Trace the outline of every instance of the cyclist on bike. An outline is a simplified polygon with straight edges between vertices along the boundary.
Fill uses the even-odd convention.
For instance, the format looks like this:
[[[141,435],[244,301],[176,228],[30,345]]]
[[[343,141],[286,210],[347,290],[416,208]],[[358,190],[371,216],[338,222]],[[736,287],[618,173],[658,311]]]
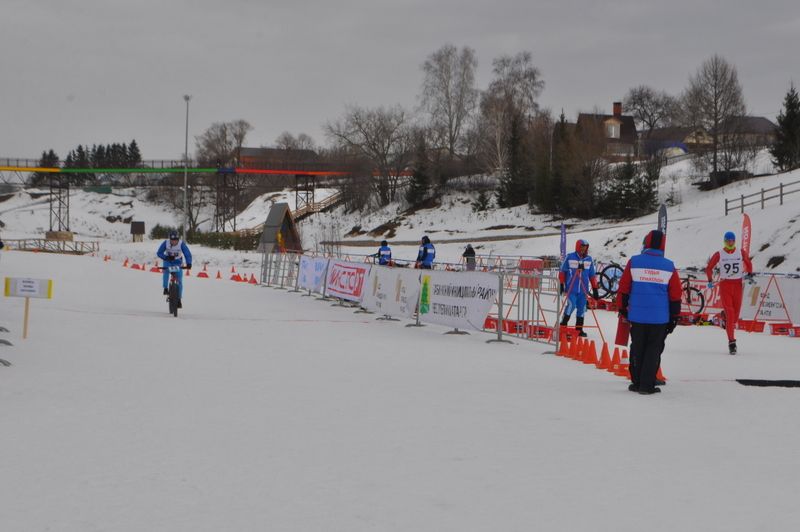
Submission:
[[[184,259],[186,263],[186,269],[190,271],[192,264],[192,255],[186,243],[182,241],[176,231],[171,231],[167,240],[163,241],[158,249],[157,255],[163,262],[162,266],[164,267],[162,276],[163,294],[168,296],[168,286],[170,273],[168,269],[171,266],[182,266]],[[179,286],[179,297],[182,297],[182,280],[183,274],[182,270],[177,270],[177,274]]]
[[[563,326],[567,326],[572,312],[576,310],[576,329],[581,337],[588,336],[583,330],[585,312],[587,304],[587,295],[591,285],[593,298],[598,300],[598,287],[594,263],[592,257],[588,255],[589,242],[580,238],[576,243],[575,252],[568,254],[565,259],[559,272],[560,288],[561,295],[567,293],[567,302],[561,324]]]
[[[714,287],[712,283],[714,268],[718,266],[720,274],[719,292],[725,318],[725,326],[727,333],[729,345],[729,354],[734,355],[737,351],[735,335],[735,327],[738,320],[741,308],[743,291],[742,277],[750,279],[753,271],[752,264],[749,257],[743,254],[741,250],[736,247],[736,238],[733,232],[729,231],[724,234],[724,246],[722,250],[715,252],[709,261],[706,270],[709,288]]]

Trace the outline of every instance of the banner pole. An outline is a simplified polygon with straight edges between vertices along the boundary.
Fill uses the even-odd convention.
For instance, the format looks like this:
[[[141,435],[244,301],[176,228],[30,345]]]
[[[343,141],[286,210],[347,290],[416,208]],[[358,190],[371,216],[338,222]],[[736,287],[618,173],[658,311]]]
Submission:
[[[418,297],[417,305],[416,318],[415,323],[411,324],[406,324],[406,327],[421,327],[425,326],[420,322],[420,309],[422,297],[422,289],[423,277],[422,270],[420,270],[419,278],[420,284],[420,289]]]
[[[498,310],[497,333],[497,338],[488,340],[485,343],[508,343],[513,344],[513,341],[502,339],[503,321],[503,296],[504,286],[503,277],[504,275],[501,269],[498,274],[498,285],[499,289],[498,294]]]
[[[30,298],[26,296],[25,301],[24,310],[23,333],[23,339],[27,339],[29,314]]]

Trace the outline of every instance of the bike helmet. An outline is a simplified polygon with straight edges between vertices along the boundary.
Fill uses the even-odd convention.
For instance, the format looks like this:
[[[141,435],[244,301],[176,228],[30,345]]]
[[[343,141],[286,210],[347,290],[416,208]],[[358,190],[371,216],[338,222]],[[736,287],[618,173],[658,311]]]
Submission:
[[[644,248],[649,249],[657,249],[663,251],[665,248],[665,242],[666,238],[663,232],[659,230],[651,230],[645,237],[643,243]]]
[[[388,246],[388,242],[386,240],[382,240],[381,242],[381,246]]]
[[[168,236],[169,240],[178,240],[179,238],[178,232],[176,231],[171,231]]]
[[[580,239],[576,241],[575,247],[575,251],[580,251],[583,246],[586,246],[588,251],[589,244],[587,240],[583,239]]]
[[[735,233],[734,233],[731,231],[727,231],[724,235],[724,240],[727,241],[732,240],[730,241],[735,241],[736,239]]]

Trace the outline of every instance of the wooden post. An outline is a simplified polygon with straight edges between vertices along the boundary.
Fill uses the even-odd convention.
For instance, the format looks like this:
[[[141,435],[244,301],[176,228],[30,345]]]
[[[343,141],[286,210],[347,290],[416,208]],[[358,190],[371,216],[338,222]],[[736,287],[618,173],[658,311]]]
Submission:
[[[742,194],[740,195],[741,213],[744,213],[744,195]]]
[[[762,187],[761,192],[761,208],[763,211],[764,207],[764,190]]]
[[[27,339],[28,327],[30,297],[26,297],[25,300],[24,310],[23,333],[23,339]]]
[[[726,217],[728,213],[728,201],[729,201],[726,197],[725,200],[725,213]]]
[[[783,205],[783,183],[780,183],[780,205]]]

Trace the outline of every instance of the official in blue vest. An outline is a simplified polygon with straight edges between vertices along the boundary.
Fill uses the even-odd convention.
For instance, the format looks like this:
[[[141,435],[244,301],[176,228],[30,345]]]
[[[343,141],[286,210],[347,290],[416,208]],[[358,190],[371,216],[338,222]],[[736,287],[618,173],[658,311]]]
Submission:
[[[576,310],[576,329],[581,337],[587,336],[583,329],[585,312],[587,305],[587,295],[591,286],[593,299],[598,299],[597,281],[593,258],[588,254],[589,242],[580,238],[576,243],[576,250],[566,256],[559,273],[560,287],[560,294],[567,294],[566,305],[561,323],[562,326],[567,326],[572,312]]]
[[[391,249],[388,245],[388,241],[383,240],[378,251],[374,256],[378,259],[378,265],[390,265],[392,261],[392,256]]]
[[[432,269],[432,264],[435,258],[435,248],[427,235],[422,237],[416,262],[416,267],[424,269]]]
[[[667,335],[673,332],[677,324],[681,306],[681,286],[679,277],[673,262],[664,257],[665,236],[661,231],[653,230],[645,238],[642,253],[630,258],[620,280],[618,292],[619,315],[630,322],[630,365],[631,383],[628,390],[647,395],[660,392],[655,386],[657,374]]]

